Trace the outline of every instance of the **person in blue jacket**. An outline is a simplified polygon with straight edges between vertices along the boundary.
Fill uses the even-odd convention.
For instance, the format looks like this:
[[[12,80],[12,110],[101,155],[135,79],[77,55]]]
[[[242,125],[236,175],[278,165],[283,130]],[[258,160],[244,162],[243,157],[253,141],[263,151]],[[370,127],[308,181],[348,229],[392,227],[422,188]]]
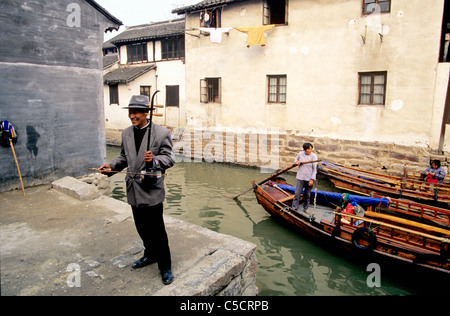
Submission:
[[[442,184],[446,174],[444,169],[442,168],[439,160],[432,160],[430,165],[422,174],[423,178],[424,177],[425,181],[430,182],[440,183]]]

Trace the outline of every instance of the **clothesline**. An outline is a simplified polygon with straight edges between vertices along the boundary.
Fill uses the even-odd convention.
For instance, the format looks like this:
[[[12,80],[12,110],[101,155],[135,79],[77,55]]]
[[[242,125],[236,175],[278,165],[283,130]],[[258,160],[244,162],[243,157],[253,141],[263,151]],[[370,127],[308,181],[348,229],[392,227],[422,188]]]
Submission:
[[[270,25],[266,25],[253,27],[220,27],[222,28],[206,27],[194,28],[186,29],[185,32],[199,30],[210,34],[210,41],[213,43],[222,43],[222,33],[227,33],[228,34],[230,30],[234,29],[243,33],[247,33],[247,47],[254,45],[266,46],[265,33],[270,30],[276,26],[274,23]],[[198,37],[197,35],[186,33],[186,34]]]

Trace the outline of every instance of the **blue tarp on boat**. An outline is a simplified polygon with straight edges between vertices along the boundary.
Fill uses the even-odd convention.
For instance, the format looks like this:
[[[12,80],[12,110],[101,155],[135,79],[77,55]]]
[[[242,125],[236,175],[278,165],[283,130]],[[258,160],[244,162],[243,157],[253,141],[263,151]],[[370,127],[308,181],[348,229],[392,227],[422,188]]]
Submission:
[[[389,199],[385,198],[380,198],[370,197],[358,195],[353,195],[349,194],[347,201],[351,203],[351,202],[355,202],[359,204],[376,205],[380,203],[387,207],[389,203]],[[317,190],[317,198],[319,202],[325,203],[329,203],[338,204],[338,203],[342,196],[342,193],[323,191]],[[290,185],[278,184],[277,186],[283,190],[295,193],[295,187]],[[316,191],[312,189],[311,196],[314,197]]]

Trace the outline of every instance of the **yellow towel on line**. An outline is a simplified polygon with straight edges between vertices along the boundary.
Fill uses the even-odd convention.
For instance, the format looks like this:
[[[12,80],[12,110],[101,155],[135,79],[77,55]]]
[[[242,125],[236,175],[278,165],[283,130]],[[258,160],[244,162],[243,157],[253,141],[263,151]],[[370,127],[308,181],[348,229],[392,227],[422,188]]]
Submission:
[[[262,46],[266,45],[265,35],[264,37],[265,32],[275,27],[275,26],[276,25],[272,24],[271,25],[267,25],[254,27],[236,27],[235,29],[241,32],[246,33],[248,34],[247,41],[247,47],[251,46],[252,45],[262,45]]]

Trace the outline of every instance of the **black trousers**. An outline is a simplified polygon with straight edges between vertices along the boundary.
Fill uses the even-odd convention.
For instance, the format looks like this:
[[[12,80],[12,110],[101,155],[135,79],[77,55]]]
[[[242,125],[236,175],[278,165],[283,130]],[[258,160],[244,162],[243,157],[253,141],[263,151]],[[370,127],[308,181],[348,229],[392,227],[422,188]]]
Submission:
[[[149,206],[145,205],[136,207],[132,206],[133,215],[137,231],[143,242],[145,248],[144,255],[151,259],[155,258],[158,263],[158,267],[162,272],[171,268],[171,257],[167,234],[165,229],[165,225],[163,219],[163,203],[153,206]]]

